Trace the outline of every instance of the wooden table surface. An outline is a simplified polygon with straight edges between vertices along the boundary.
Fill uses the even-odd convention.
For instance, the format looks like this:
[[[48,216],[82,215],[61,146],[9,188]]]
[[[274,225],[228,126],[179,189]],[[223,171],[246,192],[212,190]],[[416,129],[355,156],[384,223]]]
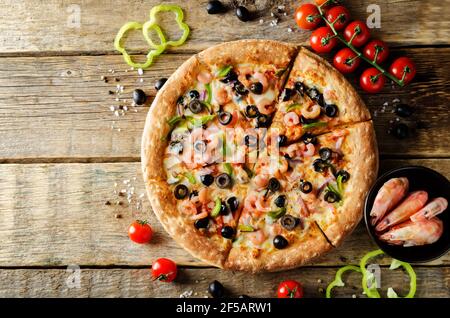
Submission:
[[[143,88],[152,100],[155,94],[154,83],[158,78],[167,77],[193,53],[223,41],[251,38],[275,39],[307,45],[310,32],[298,30],[291,16],[299,1],[245,1],[247,7],[260,15],[253,22],[239,22],[232,11],[220,16],[208,16],[205,9],[206,1],[178,1],[184,9],[187,23],[191,26],[191,34],[186,44],[163,55],[141,76],[130,70],[113,48],[113,38],[121,25],[129,20],[146,21],[149,9],[159,1],[117,0],[17,1],[5,0],[0,3],[0,187],[0,296],[87,297],[178,297],[183,291],[198,297],[205,296],[208,283],[214,279],[221,281],[232,295],[245,294],[264,297],[273,297],[278,282],[284,279],[297,279],[303,283],[307,297],[323,297],[322,289],[332,280],[337,268],[348,263],[356,264],[365,253],[376,248],[361,224],[343,245],[309,266],[286,272],[251,275],[212,268],[189,255],[169,237],[155,218],[145,197],[140,169],[140,139],[148,107],[131,107],[130,93],[137,87]],[[393,167],[415,164],[431,167],[450,177],[450,136],[449,132],[450,62],[450,1],[415,0],[411,1],[377,0],[381,10],[381,29],[372,30],[373,34],[389,43],[393,56],[408,55],[417,63],[418,72],[415,81],[405,88],[387,86],[382,93],[374,95],[361,94],[374,115],[381,160],[381,172]],[[432,262],[414,266],[418,276],[417,297],[450,297],[450,254]],[[395,115],[390,112],[393,100],[397,99],[413,107],[421,128],[414,131],[414,137],[399,141],[386,132]],[[156,257],[168,257],[177,261],[181,268],[177,282],[172,284],[150,282],[149,266]],[[135,217],[148,218],[156,233],[152,244],[137,246],[128,239],[126,229]],[[390,285],[400,293],[407,291],[408,279],[404,273],[382,267],[382,285],[384,292]],[[359,276],[352,274],[346,287],[336,291],[337,295],[362,297]],[[354,17],[365,19],[369,14],[366,9],[372,1],[345,1]],[[287,13],[275,27],[270,26],[270,12],[284,3]],[[78,287],[66,283],[72,273],[66,267],[72,264],[81,267],[81,282]],[[137,35],[127,43],[142,55],[148,49]],[[161,23],[172,37],[178,34],[169,17],[163,17]],[[116,116],[109,108],[128,105],[123,116]],[[72,18],[79,8],[80,26],[74,26]],[[115,93],[117,84],[125,89],[117,102]],[[389,264],[389,259],[382,259],[383,266]]]

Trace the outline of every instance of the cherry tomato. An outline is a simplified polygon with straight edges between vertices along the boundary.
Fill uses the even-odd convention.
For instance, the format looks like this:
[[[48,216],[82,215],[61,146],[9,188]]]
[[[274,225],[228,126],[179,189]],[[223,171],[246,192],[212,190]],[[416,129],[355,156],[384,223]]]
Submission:
[[[277,297],[280,298],[302,298],[303,296],[303,289],[302,285],[298,282],[294,280],[288,280],[280,283],[278,287],[277,293]]]
[[[346,74],[354,72],[358,67],[361,61],[357,54],[349,48],[343,48],[336,54],[333,60],[333,63],[336,68],[342,73]]]
[[[153,280],[159,280],[165,282],[171,282],[176,278],[177,274],[177,265],[172,260],[165,258],[159,258],[152,264],[152,268],[151,271]]]
[[[389,53],[389,49],[385,42],[384,42],[380,40],[372,40],[365,46],[363,51],[363,55],[369,59],[369,60],[374,61],[378,64],[380,64],[384,62],[388,57]],[[376,57],[376,62],[375,59],[375,55]]]
[[[153,233],[152,229],[149,224],[145,221],[137,220],[130,225],[128,230],[128,234],[131,240],[134,242],[141,244],[149,242],[151,240]]]
[[[344,31],[344,38],[354,46],[359,47],[363,45],[368,41],[370,37],[370,33],[368,28],[364,22],[360,21],[354,21],[347,25],[347,26]]]
[[[308,30],[312,30],[316,28],[320,24],[322,20],[319,14],[317,7],[314,4],[308,3],[302,5],[296,9],[294,16],[295,20],[297,24],[300,28]]]
[[[360,86],[367,92],[372,93],[376,93],[382,90],[383,87],[386,81],[385,77],[380,71],[373,67],[368,69],[363,72],[360,78]]]
[[[310,40],[310,45],[316,52],[321,53],[328,53],[337,45],[338,41],[329,27],[325,26],[319,28],[312,32]]]
[[[406,57],[400,57],[394,61],[390,67],[389,72],[401,81],[403,79],[404,84],[407,84],[412,81],[412,80],[415,76],[416,72],[416,67],[414,63],[410,58]]]
[[[330,23],[333,23],[334,28],[339,31],[343,29],[350,19],[350,14],[348,10],[343,6],[336,6],[327,11],[326,18]]]

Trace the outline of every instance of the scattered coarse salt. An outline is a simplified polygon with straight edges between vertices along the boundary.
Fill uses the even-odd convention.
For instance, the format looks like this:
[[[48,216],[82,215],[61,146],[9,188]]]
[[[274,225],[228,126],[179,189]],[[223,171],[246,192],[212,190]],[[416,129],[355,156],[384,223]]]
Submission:
[[[259,21],[260,24],[263,24],[264,22],[263,18],[262,20],[261,18]]]
[[[112,111],[115,111],[115,109],[116,111],[115,106],[111,106],[108,108]]]
[[[354,294],[353,293],[352,298],[356,298],[358,297]]]
[[[400,99],[396,98],[395,99],[394,98],[392,102],[395,103],[399,103],[400,101]]]
[[[118,117],[120,115],[118,110],[115,110],[114,113],[114,115]]]
[[[270,17],[272,17],[276,16],[275,15],[272,11],[270,15],[272,16]]]
[[[128,111],[128,106],[124,105],[126,106],[123,106],[123,110],[126,111]]]
[[[145,73],[144,72],[142,68],[140,68],[136,71],[139,73],[137,74],[141,76]]]
[[[280,10],[284,10],[285,9],[285,5],[279,5],[277,8]]]
[[[192,290],[187,290],[180,294],[180,298],[188,298],[192,296],[193,292]]]
[[[322,283],[322,280],[320,279],[317,280],[318,283]]]
[[[390,104],[388,102],[384,102],[383,105],[384,106],[388,106]]]
[[[288,26],[287,30],[289,33],[293,32],[293,29],[289,27]]]
[[[143,77],[142,79],[141,77],[139,80],[140,83],[143,83],[144,81]]]

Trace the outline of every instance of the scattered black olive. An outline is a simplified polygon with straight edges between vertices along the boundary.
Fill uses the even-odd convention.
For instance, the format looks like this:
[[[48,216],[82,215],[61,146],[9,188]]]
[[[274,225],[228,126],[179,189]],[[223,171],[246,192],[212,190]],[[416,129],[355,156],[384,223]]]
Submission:
[[[238,298],[242,298],[245,299],[248,298],[246,299],[252,298],[250,296],[243,294],[241,295],[239,295]]]
[[[329,160],[332,156],[332,150],[330,148],[324,147],[322,148],[320,148],[319,151],[320,158],[324,161],[325,161]]]
[[[392,130],[393,135],[397,138],[400,139],[404,139],[408,137],[409,135],[409,128],[406,124],[402,123],[397,123],[399,124],[395,124]]]
[[[144,91],[140,89],[135,89],[133,92],[133,100],[136,105],[143,105],[146,101],[147,97]]]
[[[209,223],[209,219],[208,217],[204,217],[206,218],[199,219],[194,222],[194,224],[195,228],[200,229],[207,228]]]
[[[262,93],[263,89],[263,85],[259,82],[254,82],[256,83],[252,83],[249,88],[251,92],[258,95]]]
[[[245,114],[248,118],[255,118],[259,115],[259,111],[257,107],[254,105],[249,105],[246,107]]]
[[[257,127],[260,128],[268,127],[270,125],[270,121],[271,121],[270,117],[264,114],[259,114],[257,118]]]
[[[227,203],[230,210],[233,212],[237,210],[239,206],[239,202],[237,198],[235,197],[231,197],[227,199]]]
[[[305,118],[302,114],[302,116],[300,116],[300,121],[302,125],[309,124],[316,122],[316,119],[309,119]]]
[[[177,154],[181,154],[183,151],[183,146],[181,142],[179,141],[173,141],[169,143],[169,148],[171,152]]]
[[[250,20],[251,19],[251,15],[247,8],[243,6],[238,6],[236,10],[236,15],[241,21],[246,22]]]
[[[190,90],[188,94],[191,99],[198,99],[200,96],[199,92],[196,90]]]
[[[313,144],[317,144],[317,137],[310,133],[305,133],[301,138],[301,139],[305,144],[309,144],[309,143]]]
[[[182,104],[184,103],[184,98],[185,97],[181,96],[177,99],[177,104],[183,105]]]
[[[220,212],[218,212],[222,215],[227,215],[229,212],[229,210],[226,204],[224,203],[222,203],[221,205]]]
[[[224,294],[224,288],[222,284],[216,280],[213,281],[213,282],[209,284],[208,289],[208,291],[212,297],[217,298],[221,298]]]
[[[175,198],[179,200],[183,199],[187,197],[189,193],[188,187],[182,184],[179,184],[175,187],[174,192]]]
[[[286,146],[287,142],[288,141],[286,136],[284,135],[279,135],[277,138],[278,145],[281,147],[284,146]]]
[[[280,188],[280,182],[275,178],[273,177],[269,179],[268,185],[268,189],[273,192],[275,192],[279,190]]]
[[[325,194],[324,198],[326,202],[330,203],[334,203],[340,200],[338,196],[335,192],[329,191],[328,190]]]
[[[203,108],[203,104],[198,100],[197,99],[193,99],[189,104],[189,108],[192,113],[196,114],[202,112]]]
[[[286,196],[284,195],[279,195],[275,200],[274,202],[276,206],[281,208],[285,206],[286,200]]]
[[[401,117],[409,117],[413,114],[414,110],[413,108],[408,105],[404,104],[398,104],[400,105],[396,105],[394,110],[397,115]]]
[[[288,246],[288,241],[283,236],[279,235],[278,235],[274,237],[273,242],[274,247],[278,249],[283,249]]]
[[[209,15],[210,14],[217,14],[225,12],[226,10],[225,6],[219,1],[218,0],[214,0],[208,2],[206,9]]]
[[[160,78],[160,79],[156,81],[155,86],[154,86],[157,91],[159,91],[163,86],[166,83],[167,79],[168,78]]]
[[[230,226],[225,226],[221,229],[221,233],[222,237],[229,239],[232,239],[235,233],[234,229]]]
[[[288,101],[293,96],[294,92],[293,90],[289,88],[285,88],[283,92],[283,96],[282,100],[284,101]]]
[[[298,224],[297,219],[291,215],[287,214],[285,214],[285,215],[281,217],[280,222],[283,228],[284,228],[289,231],[293,230]]]
[[[301,180],[300,185],[300,190],[304,193],[306,194],[311,192],[313,188],[312,184],[308,181],[305,180]]]
[[[189,198],[189,199],[193,199],[191,198],[198,196],[198,194],[199,194],[197,190],[194,190],[190,193]]]
[[[248,91],[242,83],[238,82],[236,82],[234,86],[234,89],[237,94],[241,95],[241,96],[249,94],[248,93]]]
[[[210,186],[214,181],[214,177],[212,175],[208,174],[204,175],[201,175],[200,178],[201,182],[206,186]]]
[[[223,125],[227,125],[232,121],[233,117],[231,113],[225,111],[221,111],[218,115],[218,121]]]
[[[291,160],[291,156],[290,158],[289,154],[284,154],[284,158],[288,159],[286,160]]]
[[[321,159],[315,159],[313,163],[314,170],[317,172],[323,172],[326,168],[327,166],[325,162]]]
[[[233,70],[230,70],[226,76],[220,80],[221,82],[225,83],[229,83],[233,82],[237,80],[238,76]]]
[[[338,111],[338,109],[336,105],[331,104],[327,104],[325,107],[325,112],[326,116],[331,117],[335,117],[337,115]]]
[[[206,141],[201,140],[197,140],[193,145],[195,152],[200,153],[204,153],[206,150],[207,146],[205,142]]]
[[[258,140],[256,136],[252,135],[246,135],[244,138],[244,142],[246,146],[250,147],[254,147],[258,145],[257,144]]]
[[[302,82],[296,82],[294,88],[295,86],[295,90],[301,95],[304,95],[305,91],[305,87]]]
[[[345,183],[349,180],[350,176],[350,175],[347,171],[343,170],[340,170],[339,172],[338,170],[337,177],[342,176],[341,179],[342,182]]]
[[[215,180],[216,185],[220,188],[227,188],[231,185],[232,181],[231,177],[227,173],[223,173],[219,175],[218,175]]]

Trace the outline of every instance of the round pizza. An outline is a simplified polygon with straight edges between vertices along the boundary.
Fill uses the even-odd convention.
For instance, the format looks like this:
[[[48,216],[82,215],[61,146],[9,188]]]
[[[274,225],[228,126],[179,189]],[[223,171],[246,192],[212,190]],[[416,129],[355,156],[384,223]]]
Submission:
[[[373,126],[369,112],[361,99],[344,77],[324,60],[302,47],[280,42],[263,40],[244,40],[220,44],[205,50],[187,60],[168,80],[156,96],[148,114],[142,141],[142,167],[148,195],[154,212],[168,233],[191,254],[209,264],[222,268],[255,272],[281,270],[297,267],[311,261],[341,243],[361,220],[364,197],[374,181],[378,171],[378,154]]]

